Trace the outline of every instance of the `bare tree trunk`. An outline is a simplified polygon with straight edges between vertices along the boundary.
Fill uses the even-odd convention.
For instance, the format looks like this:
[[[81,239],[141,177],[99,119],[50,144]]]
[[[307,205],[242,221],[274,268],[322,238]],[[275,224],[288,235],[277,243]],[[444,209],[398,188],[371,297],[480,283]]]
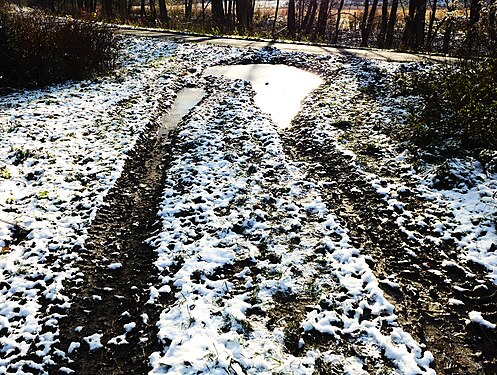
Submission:
[[[157,18],[157,14],[155,4],[155,0],[150,0],[149,3],[151,13],[151,17],[154,21],[154,23]]]
[[[471,0],[470,3],[470,28],[471,28],[478,22],[480,18],[481,6],[480,0]]]
[[[344,2],[344,0],[340,0],[339,9],[338,7],[337,16],[335,27],[335,33],[334,33],[332,42],[333,44],[337,44],[338,43],[339,29],[341,17],[341,13],[343,8]]]
[[[452,31],[453,21],[450,17],[447,21],[447,25],[444,33],[443,44],[442,50],[444,54],[448,54],[449,52],[450,43]]]
[[[305,35],[309,35],[311,32],[314,22],[316,14],[317,4],[317,0],[310,0],[307,12],[303,22],[302,28],[304,32]]]
[[[305,13],[305,0],[297,0],[298,2],[298,16],[297,25],[299,33],[299,40],[301,37],[302,32],[303,34],[303,29]]]
[[[394,35],[395,31],[395,27],[397,19],[397,12],[399,1],[400,0],[392,0],[392,6],[390,12],[390,14],[387,26],[387,31],[385,41],[385,48],[387,48],[391,49],[393,46]]]
[[[248,5],[246,0],[236,0],[236,16],[238,33],[241,34],[245,31],[247,27],[247,23]]]
[[[329,0],[321,0],[319,8],[318,17],[316,28],[314,34],[323,39],[324,39],[326,32],[327,21],[328,19],[329,7],[330,3]]]
[[[388,0],[382,0],[382,5],[381,22],[380,31],[378,39],[378,48],[384,48],[387,29],[388,19]]]
[[[253,17],[255,10],[255,8],[256,0],[249,0],[249,28],[252,29],[253,23]]]
[[[140,16],[143,20],[146,16],[145,3],[145,0],[141,0],[140,12]]]
[[[236,3],[237,28],[240,35],[244,34],[248,28],[249,22],[249,4],[248,0],[237,0]]]
[[[426,0],[409,0],[409,12],[404,32],[402,43],[402,47],[406,49],[410,49],[417,50],[424,45],[426,9]]]
[[[402,39],[402,48],[405,49],[412,47],[414,44],[416,28],[415,22],[416,8],[416,0],[409,0],[409,7],[408,16],[406,20],[406,23]]]
[[[369,37],[371,33],[374,21],[375,15],[376,17],[376,13],[378,2],[378,0],[373,0],[366,27],[364,34],[362,35],[361,46],[363,47],[367,47],[369,39]]]
[[[165,27],[169,27],[169,19],[166,4],[165,0],[159,0],[159,9],[160,19],[161,25]]]
[[[279,0],[277,0],[276,4],[274,20],[273,19],[272,32],[272,36],[273,40],[275,38],[276,26],[278,16],[279,4]]]
[[[112,0],[102,0],[102,4],[105,16],[107,19],[111,19],[113,17],[112,4]]]
[[[212,17],[214,26],[218,26],[221,31],[224,31],[225,25],[225,20],[224,13],[223,4],[222,0],[212,0],[211,7],[212,5]]]
[[[228,0],[226,5],[226,3],[225,2],[225,7],[226,11],[225,14],[226,26],[229,32],[232,32],[235,21],[234,9],[236,9],[234,0]]]
[[[428,30],[427,37],[426,49],[429,51],[433,50],[432,49],[433,28],[436,15],[437,5],[437,0],[433,0],[432,6],[431,9],[430,17]]]
[[[192,16],[192,9],[193,1],[191,0],[185,0],[185,19],[186,21],[190,21]]]
[[[361,46],[363,45],[363,41],[364,41],[367,28],[367,23],[369,12],[369,0],[364,0],[364,9],[360,27],[361,35]]]
[[[121,19],[123,20],[127,20],[128,18],[128,11],[127,0],[119,0],[119,14]]]
[[[426,11],[426,0],[417,0],[416,3],[415,29],[415,37],[414,50],[418,50],[424,46],[425,38],[425,33]]]
[[[475,48],[478,43],[477,39],[478,37],[478,31],[476,25],[480,19],[481,5],[480,0],[471,0],[470,3],[469,26],[467,31],[466,42],[465,40],[466,47],[469,54]]]
[[[295,39],[296,35],[296,23],[295,4],[295,0],[289,0],[288,6],[287,25],[288,35],[293,39]]]
[[[130,16],[131,14],[132,16],[132,11],[133,5],[134,5],[132,0],[131,1],[127,1],[127,14],[129,18]]]
[[[50,12],[54,12],[55,10],[55,0],[46,0],[45,3],[45,9],[49,10]]]

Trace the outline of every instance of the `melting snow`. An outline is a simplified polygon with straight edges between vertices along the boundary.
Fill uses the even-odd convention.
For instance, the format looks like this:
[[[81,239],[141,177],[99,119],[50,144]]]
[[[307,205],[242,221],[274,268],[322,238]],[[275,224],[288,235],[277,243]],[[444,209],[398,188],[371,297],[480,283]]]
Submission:
[[[396,374],[432,374],[432,354],[399,327],[393,306],[384,297],[378,282],[397,288],[394,278],[378,281],[367,263],[371,259],[351,244],[347,232],[322,202],[320,188],[306,179],[305,167],[286,158],[274,121],[254,106],[252,90],[246,82],[213,77],[202,79],[195,74],[180,77],[170,56],[194,66],[197,73],[205,66],[244,54],[240,51],[209,46],[178,45],[158,40],[128,39],[125,66],[114,77],[97,82],[68,83],[34,91],[27,90],[0,97],[0,202],[2,210],[0,225],[0,374],[22,371],[22,360],[34,343],[41,362],[48,363],[57,334],[43,328],[57,326],[60,315],[45,311],[44,304],[67,309],[72,301],[64,289],[64,282],[81,278],[74,264],[85,245],[87,230],[106,194],[122,171],[126,155],[163,106],[169,107],[180,86],[205,83],[206,89],[214,88],[183,122],[179,130],[175,156],[166,178],[160,214],[163,230],[149,241],[158,249],[157,269],[163,285],[151,286],[149,303],[156,303],[160,294],[169,294],[175,301],[162,309],[158,323],[143,314],[144,324],[157,324],[163,349],[148,358],[153,374],[194,372],[225,373],[281,373],[311,374],[319,361],[342,367],[345,373],[362,374],[365,358],[381,369],[385,355],[393,363]],[[438,171],[428,165],[422,173],[405,164],[403,177],[415,182],[415,188],[399,181],[386,181],[373,174],[363,175],[392,208],[404,213],[397,222],[408,236],[420,236],[406,225],[413,221],[420,226],[432,226],[440,237],[429,240],[436,242],[455,235],[465,259],[485,264],[490,278],[497,283],[496,233],[495,228],[497,177],[487,172],[477,163],[452,159],[447,167],[473,183],[448,190],[433,188]],[[349,71],[330,84],[330,103],[341,103],[362,88],[356,78],[359,65],[330,57],[329,64]],[[357,159],[340,131],[331,124],[341,116],[328,116],[323,109],[314,134],[322,146],[332,141],[353,161]],[[415,217],[398,200],[399,195],[413,190],[431,203],[434,211],[454,214],[451,220]],[[13,243],[13,224],[19,224],[30,233],[22,244]],[[312,335],[325,335],[337,343],[325,349],[313,346]],[[475,310],[469,314],[468,323],[475,322],[495,330],[495,326]],[[292,323],[299,336],[293,349],[288,351],[285,335]],[[124,333],[109,340],[108,344],[126,344],[126,334],[135,328],[135,322],[124,325]],[[101,347],[102,333],[83,338],[93,351]],[[388,105],[373,109],[378,118],[388,117]],[[360,356],[343,350],[348,344],[359,350]],[[80,348],[81,342],[72,342],[67,355]],[[279,316],[287,304],[295,315]],[[395,164],[407,163],[402,155],[395,154]],[[32,360],[32,366],[44,374],[43,366]],[[396,69],[399,65],[380,63],[387,69]],[[114,270],[122,265],[115,263],[108,266]],[[377,143],[388,144],[381,136]],[[60,371],[72,373],[66,366]]]

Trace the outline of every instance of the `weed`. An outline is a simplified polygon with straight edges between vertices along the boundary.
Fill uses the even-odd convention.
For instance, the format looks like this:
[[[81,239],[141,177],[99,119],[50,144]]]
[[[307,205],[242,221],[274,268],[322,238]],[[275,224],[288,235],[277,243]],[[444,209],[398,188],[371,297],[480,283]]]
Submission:
[[[36,199],[48,199],[49,195],[49,192],[47,191],[42,191],[38,192],[38,193],[36,197],[38,198]]]
[[[314,367],[314,375],[337,375],[345,373],[345,370],[342,361],[335,361],[333,364],[327,361],[321,356],[316,359]]]
[[[395,368],[391,365],[386,365],[380,369],[377,373],[379,375],[392,375],[396,373],[396,372]]]
[[[32,151],[23,149],[24,148],[11,147],[11,153],[13,153],[12,158],[13,156],[14,160],[12,164],[15,166],[17,166],[21,164],[29,158],[33,156],[33,155]]]
[[[364,154],[372,156],[377,155],[379,155],[381,152],[381,147],[378,143],[374,142],[369,142],[365,144],[363,152]]]
[[[300,344],[302,329],[300,325],[300,321],[296,320],[297,319],[293,319],[284,327],[284,343],[287,350],[291,353],[295,355],[299,354],[303,348]]]
[[[7,167],[6,166],[2,166],[1,168],[0,166],[0,178],[5,179],[10,179],[11,175]]]

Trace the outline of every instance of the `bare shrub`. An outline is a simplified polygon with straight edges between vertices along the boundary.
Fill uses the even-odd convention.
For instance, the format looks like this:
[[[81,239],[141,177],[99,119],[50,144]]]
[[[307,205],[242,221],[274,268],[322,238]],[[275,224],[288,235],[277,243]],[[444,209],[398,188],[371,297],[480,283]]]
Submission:
[[[87,78],[96,73],[104,73],[114,68],[119,50],[117,37],[110,28],[91,22],[57,18],[37,11],[31,12],[20,12],[4,6],[0,10],[0,87],[39,86],[71,79],[77,80]]]
[[[401,136],[422,153],[428,152],[433,155],[437,155],[442,158],[468,153],[478,156],[484,150],[497,150],[497,58],[486,58],[484,59],[465,59],[455,66],[436,67],[432,69],[408,73],[404,78],[399,80],[405,93],[417,96],[419,100],[411,109],[407,126],[403,130]]]

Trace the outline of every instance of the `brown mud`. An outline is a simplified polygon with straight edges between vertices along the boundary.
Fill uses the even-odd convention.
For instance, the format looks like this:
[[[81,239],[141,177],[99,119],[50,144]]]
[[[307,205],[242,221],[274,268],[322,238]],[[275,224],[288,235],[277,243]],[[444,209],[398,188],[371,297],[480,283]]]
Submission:
[[[434,354],[435,361],[434,366],[438,374],[497,374],[497,332],[475,323],[467,324],[468,315],[471,310],[479,311],[493,322],[497,317],[497,306],[494,302],[497,295],[497,287],[485,278],[485,268],[472,263],[454,266],[443,266],[443,261],[448,259],[458,261],[455,245],[448,240],[442,247],[409,239],[399,228],[395,221],[398,216],[366,181],[351,159],[332,146],[324,147],[313,142],[312,129],[305,124],[305,117],[295,120],[293,129],[284,136],[287,153],[296,160],[304,161],[309,167],[309,177],[316,182],[329,181],[323,188],[323,197],[328,207],[348,230],[352,243],[362,249],[362,254],[371,256],[374,260],[372,268],[379,280],[394,276],[400,287],[391,287],[387,284],[379,284],[394,305],[402,327]],[[381,172],[381,155],[372,156],[362,155],[359,159],[363,170],[376,173]],[[358,126],[350,129],[348,136],[355,151],[359,150],[361,140],[367,139],[367,130]],[[408,209],[416,211],[426,209],[426,203],[413,195],[403,195],[402,202]],[[465,305],[449,305],[449,298],[459,299]],[[425,235],[437,235],[428,231]]]
[[[148,358],[155,351],[160,351],[155,324],[158,320],[159,309],[152,303],[148,303],[152,287],[159,284],[154,263],[156,256],[152,248],[145,241],[161,228],[158,222],[157,211],[162,199],[162,182],[170,157],[170,141],[166,133],[162,138],[158,138],[160,124],[156,123],[149,126],[128,156],[123,173],[106,197],[89,230],[85,248],[80,250],[81,258],[77,265],[80,270],[79,277],[67,286],[73,302],[65,317],[60,320],[60,349],[67,352],[72,342],[81,343],[69,356],[71,363],[59,363],[48,370],[55,374],[62,366],[69,367],[79,374],[146,374],[149,370]],[[103,334],[101,341],[103,348],[92,350],[83,338],[95,334]],[[123,338],[126,331],[123,325],[131,323],[135,325]],[[121,336],[114,344],[107,344],[110,339]],[[117,263],[123,265],[116,268],[108,266]]]
[[[426,228],[406,228],[418,232],[421,241],[411,240],[399,228],[396,219],[401,213],[390,209],[387,203],[365,180],[364,172],[374,173],[384,180],[395,181],[398,171],[384,165],[384,146],[370,143],[371,136],[383,133],[390,137],[392,128],[371,128],[367,111],[357,117],[357,111],[351,115],[350,121],[338,121],[337,128],[347,127],[347,145],[358,157],[362,172],[358,170],[356,162],[332,145],[319,142],[314,136],[313,116],[320,112],[320,88],[306,101],[315,107],[315,111],[303,111],[293,120],[292,128],[282,134],[285,150],[291,159],[304,162],[308,169],[308,177],[317,184],[324,182],[322,196],[329,210],[336,215],[343,226],[347,229],[353,245],[361,249],[361,254],[371,256],[373,260],[371,267],[379,280],[394,278],[399,287],[392,287],[387,283],[379,283],[385,294],[395,307],[400,326],[433,353],[435,360],[433,365],[438,374],[497,374],[497,331],[467,320],[470,311],[478,311],[491,322],[497,321],[497,287],[486,276],[488,272],[482,265],[463,261],[453,241],[447,240],[440,247],[422,239],[427,236],[439,238],[439,234]],[[245,57],[233,63],[267,63],[292,65],[322,75],[328,82],[341,73],[341,67],[326,64],[326,60],[301,60],[289,57],[268,47],[267,54],[257,54]],[[414,185],[412,191],[400,196],[399,200],[408,211],[415,212],[431,211],[428,202],[412,193]],[[376,97],[386,95],[379,86],[370,86],[355,99],[361,104],[367,103],[374,104]],[[302,315],[303,307],[297,308],[298,298],[289,298],[280,305],[292,305],[292,311]],[[290,342],[294,342],[301,332],[290,325],[286,334]],[[331,340],[324,338],[307,338],[306,342],[312,342],[317,347]],[[291,320],[291,312],[283,313],[275,313],[275,318]],[[374,78],[376,83],[381,83],[381,74],[378,70]],[[449,299],[463,301],[463,305],[449,303]]]
[[[287,153],[293,160],[306,162],[309,178],[318,184],[324,181],[322,196],[328,207],[348,230],[353,245],[361,249],[362,254],[373,257],[372,268],[379,280],[394,276],[399,288],[380,283],[389,300],[395,305],[400,326],[433,353],[435,360],[434,367],[438,374],[497,374],[497,332],[466,321],[470,310],[479,311],[491,321],[497,321],[497,287],[485,278],[485,270],[475,264],[461,264],[454,244],[447,240],[441,248],[429,243],[408,239],[395,222],[397,215],[368,183],[349,157],[333,147],[324,147],[313,140],[312,127],[305,117],[297,117],[292,128],[282,136]],[[171,138],[157,142],[159,124],[152,124],[129,155],[122,175],[106,197],[89,231],[85,248],[80,250],[81,259],[77,264],[81,274],[66,287],[73,303],[60,322],[59,343],[57,347],[66,353],[73,342],[82,344],[69,355],[71,362],[63,358],[47,370],[57,374],[61,367],[69,367],[79,374],[143,374],[149,372],[148,357],[163,348],[156,340],[160,307],[146,302],[150,299],[150,288],[158,284],[154,250],[144,242],[159,230],[157,211],[162,199],[162,182],[167,170]],[[309,295],[297,300],[298,306],[289,302],[293,296],[275,296],[276,308],[268,324],[286,319],[285,343],[289,352],[298,355],[298,341],[301,336],[300,328],[292,322],[292,317],[305,315],[307,304],[315,303],[315,296]],[[359,126],[349,129],[350,145],[359,156],[363,170],[387,177],[388,171],[381,168],[381,152],[361,153],[361,140],[366,138],[368,129]],[[136,324],[126,335],[126,343],[91,350],[83,338],[97,333],[102,335],[102,344],[125,333],[124,324]],[[228,265],[218,273],[230,278],[245,267],[249,267],[254,274],[261,272],[253,262],[241,260],[230,269]],[[338,345],[321,333],[306,333],[305,341],[324,349]],[[414,195],[407,194],[399,198],[408,210],[421,211],[428,205]],[[341,373],[329,365],[316,363],[316,373]],[[465,305],[449,305],[449,298],[460,300]],[[445,266],[443,260],[454,260],[457,266]],[[162,297],[162,304],[169,303],[170,294]],[[246,315],[264,314],[255,308]],[[107,266],[119,262],[122,267],[111,269]],[[427,230],[426,235],[437,236]]]

